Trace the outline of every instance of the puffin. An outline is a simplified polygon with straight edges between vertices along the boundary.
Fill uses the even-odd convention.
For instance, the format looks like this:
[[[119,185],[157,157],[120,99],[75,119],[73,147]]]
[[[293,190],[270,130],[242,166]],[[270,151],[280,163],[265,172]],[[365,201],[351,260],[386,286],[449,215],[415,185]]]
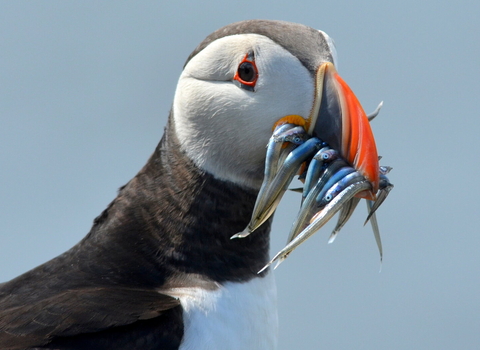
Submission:
[[[362,108],[351,91],[336,72],[337,56],[333,40],[324,32],[300,24],[269,20],[247,20],[228,25],[207,36],[188,57],[181,73],[163,137],[146,163],[136,176],[118,190],[118,195],[94,221],[90,232],[77,244],[61,255],[7,282],[0,284],[0,349],[118,349],[168,350],[207,349],[276,349],[278,329],[275,280],[271,268],[260,271],[269,261],[269,239],[272,217],[246,238],[231,239],[232,235],[243,230],[248,223],[264,176],[265,148],[275,126],[282,120],[305,126],[310,132],[337,140],[357,138],[358,129],[348,127],[348,121]],[[369,153],[373,136],[368,135],[355,154]],[[369,175],[368,157],[357,157],[357,166]],[[347,100],[352,112],[341,119],[341,99]],[[359,130],[369,122],[364,118],[359,121]]]

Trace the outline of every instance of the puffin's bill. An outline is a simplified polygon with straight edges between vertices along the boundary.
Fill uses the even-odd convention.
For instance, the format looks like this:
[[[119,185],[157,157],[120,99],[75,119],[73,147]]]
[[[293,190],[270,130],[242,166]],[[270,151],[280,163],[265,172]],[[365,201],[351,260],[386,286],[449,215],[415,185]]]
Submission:
[[[250,222],[244,230],[232,236],[231,238],[241,238],[246,237],[266,221],[274,212],[287,188],[303,162],[312,157],[320,148],[323,142],[316,138],[311,138],[290,152],[283,163],[279,168],[277,173],[271,182],[267,183],[262,192],[258,195],[257,199]]]
[[[308,133],[321,139],[328,143],[331,148],[340,151],[341,156],[345,159],[372,184],[372,189],[363,194],[358,194],[363,198],[374,200],[379,186],[379,169],[378,156],[375,142],[368,118],[358,100],[350,88],[338,74],[332,63],[327,62],[321,65],[317,71],[316,78],[316,92],[314,107],[308,119]]]
[[[270,266],[273,263],[277,261],[276,267],[295,249],[302,243],[316,232],[322,227],[349,201],[356,195],[364,191],[371,190],[371,183],[365,179],[364,181],[358,182],[349,186],[324,207],[325,208],[315,215],[312,222],[297,236],[270,260],[270,262],[261,270],[258,272],[260,273]]]

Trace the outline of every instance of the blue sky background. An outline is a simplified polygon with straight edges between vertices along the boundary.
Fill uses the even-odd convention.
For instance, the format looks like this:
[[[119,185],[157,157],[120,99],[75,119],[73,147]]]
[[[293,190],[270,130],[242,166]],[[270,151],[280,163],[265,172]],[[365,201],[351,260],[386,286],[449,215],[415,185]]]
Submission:
[[[480,187],[474,177],[480,173],[479,101],[480,61],[480,1],[315,1],[291,2],[217,1],[209,0],[201,2],[101,1],[0,2],[0,281],[8,280],[69,249],[89,231],[92,221],[115,196],[117,189],[135,175],[148,158],[161,137],[181,69],[186,57],[207,34],[226,24],[244,19],[261,18],[298,22],[326,31],[336,42],[339,58],[339,72],[355,92],[368,113],[382,100],[386,104],[372,125],[383,164],[394,168],[389,177],[396,187],[378,213],[384,248],[384,260],[381,274],[377,248],[369,226],[363,227],[366,210],[363,204],[332,245],[326,245],[332,224],[298,249],[276,271],[279,299],[280,349],[477,349],[480,345],[480,246],[478,202]],[[272,233],[272,255],[283,246],[299,205],[298,194],[288,193],[277,212]]]

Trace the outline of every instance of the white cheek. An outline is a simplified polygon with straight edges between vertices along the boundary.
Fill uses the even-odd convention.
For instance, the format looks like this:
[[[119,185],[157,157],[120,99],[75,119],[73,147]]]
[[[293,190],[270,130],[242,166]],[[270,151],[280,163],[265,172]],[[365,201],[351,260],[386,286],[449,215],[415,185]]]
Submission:
[[[272,130],[263,130],[258,125],[252,113],[252,99],[247,92],[237,87],[231,82],[210,82],[192,79],[181,79],[174,102],[174,112],[177,135],[183,149],[196,165],[220,179],[232,181],[238,184],[256,188],[260,185],[265,154],[265,148]]]
[[[254,116],[247,117],[254,108],[251,107],[255,100],[251,98],[250,93],[239,88],[231,82],[211,82],[193,79],[182,79],[177,90],[174,105],[174,111],[177,124],[177,132],[182,142],[193,147],[196,142],[200,146],[215,147],[219,150],[233,154],[238,152],[239,147],[234,143],[249,144],[255,143],[263,137],[257,137],[261,129],[257,127]],[[255,147],[251,147],[251,151],[256,151]]]
[[[284,116],[294,114],[307,118],[313,105],[314,89],[313,78],[304,66],[286,50],[264,37],[253,34],[255,41],[255,59],[260,74],[254,92],[245,90],[230,80],[224,81],[214,81],[199,79],[195,76],[195,71],[200,69],[208,57],[208,52],[196,62],[192,62],[182,74],[177,87],[173,108],[177,135],[185,152],[198,166],[219,178],[249,187],[258,188],[262,182],[265,154],[265,147],[271,135],[274,123]],[[253,47],[251,42],[248,47],[240,47],[238,53],[231,54],[240,57]]]
[[[305,67],[294,57],[288,52],[279,46],[274,46],[267,54],[263,55],[263,50],[259,50],[257,57],[257,64],[260,74],[257,84],[256,93],[258,96],[256,99],[258,109],[267,119],[273,115],[276,122],[282,116],[294,114],[307,118],[313,105],[314,93],[314,79]]]

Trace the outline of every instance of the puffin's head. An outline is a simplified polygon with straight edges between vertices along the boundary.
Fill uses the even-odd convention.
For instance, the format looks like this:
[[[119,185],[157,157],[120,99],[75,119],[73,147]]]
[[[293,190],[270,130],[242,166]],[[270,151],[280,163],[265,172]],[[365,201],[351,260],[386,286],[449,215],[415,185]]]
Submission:
[[[262,183],[265,158],[265,147],[276,124],[283,121],[289,121],[304,126],[310,134],[317,136],[336,149],[371,181],[378,184],[378,158],[372,132],[362,107],[350,89],[335,72],[336,52],[332,39],[325,33],[302,25],[278,21],[251,20],[232,24],[218,30],[207,37],[194,51],[187,60],[179,80],[173,104],[173,114],[175,129],[182,148],[198,167],[223,180],[231,181],[242,186],[258,189]]]

